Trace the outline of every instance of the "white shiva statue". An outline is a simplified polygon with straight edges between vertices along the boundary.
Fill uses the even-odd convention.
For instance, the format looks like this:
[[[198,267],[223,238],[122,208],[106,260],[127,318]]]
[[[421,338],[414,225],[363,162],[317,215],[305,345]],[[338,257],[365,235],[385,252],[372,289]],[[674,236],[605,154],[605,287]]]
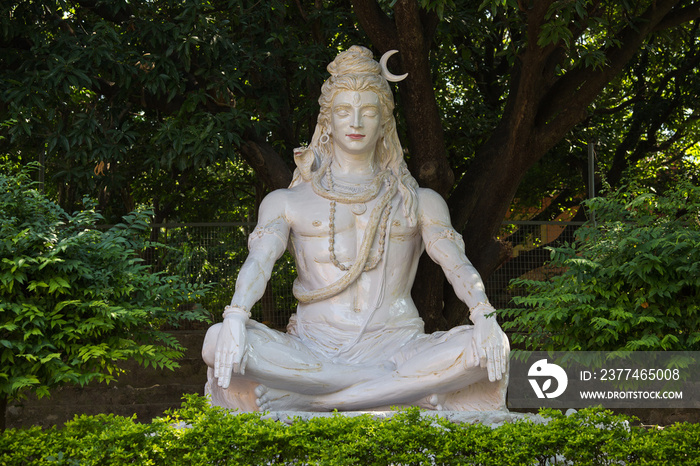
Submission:
[[[310,146],[295,150],[296,170],[290,187],[269,193],[260,206],[257,226],[249,238],[249,254],[240,272],[231,304],[224,309],[223,322],[210,327],[201,352],[209,368],[206,390],[213,404],[248,411],[343,411],[382,410],[394,406],[417,405],[426,409],[460,411],[505,410],[509,350],[509,340],[497,322],[494,309],[488,302],[480,276],[465,255],[463,239],[452,227],[446,203],[435,191],[420,188],[406,167],[396,129],[393,98],[388,82],[406,78],[390,74],[385,67],[390,51],[377,63],[368,49],[354,45],[327,66],[330,76],[323,85],[317,124]],[[422,251],[440,265],[459,298],[469,306],[472,325],[459,326],[448,331],[428,334],[410,295]],[[251,307],[262,297],[274,264],[287,248],[293,255],[298,273],[293,292],[299,304],[284,334],[249,318]]]

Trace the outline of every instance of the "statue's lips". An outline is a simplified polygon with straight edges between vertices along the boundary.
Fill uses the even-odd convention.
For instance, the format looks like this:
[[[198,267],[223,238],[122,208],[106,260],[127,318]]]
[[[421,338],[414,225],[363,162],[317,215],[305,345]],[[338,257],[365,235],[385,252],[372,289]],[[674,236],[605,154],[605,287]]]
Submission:
[[[347,134],[346,136],[351,139],[356,140],[362,140],[365,136],[366,135],[358,134]]]

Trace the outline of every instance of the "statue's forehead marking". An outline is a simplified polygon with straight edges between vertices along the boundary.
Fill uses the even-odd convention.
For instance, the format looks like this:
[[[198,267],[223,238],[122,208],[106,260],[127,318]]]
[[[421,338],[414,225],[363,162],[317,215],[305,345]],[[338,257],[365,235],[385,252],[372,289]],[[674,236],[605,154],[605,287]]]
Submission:
[[[355,91],[352,96],[352,103],[353,107],[360,107],[361,103],[361,96],[359,92]]]

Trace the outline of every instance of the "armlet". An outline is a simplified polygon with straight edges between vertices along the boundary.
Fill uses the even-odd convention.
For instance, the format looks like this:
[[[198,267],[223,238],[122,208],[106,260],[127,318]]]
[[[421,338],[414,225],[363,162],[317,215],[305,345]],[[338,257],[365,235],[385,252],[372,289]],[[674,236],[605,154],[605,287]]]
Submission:
[[[465,244],[462,235],[457,232],[454,228],[446,228],[441,230],[434,235],[431,236],[427,242],[426,247],[427,249],[431,249],[437,242],[441,240],[446,239],[456,244],[462,253],[466,252],[465,251]]]
[[[283,247],[286,248],[288,239],[277,223],[274,221],[264,226],[258,225],[248,237],[248,248],[250,249],[255,242],[261,239],[270,235],[274,237],[279,240]]]

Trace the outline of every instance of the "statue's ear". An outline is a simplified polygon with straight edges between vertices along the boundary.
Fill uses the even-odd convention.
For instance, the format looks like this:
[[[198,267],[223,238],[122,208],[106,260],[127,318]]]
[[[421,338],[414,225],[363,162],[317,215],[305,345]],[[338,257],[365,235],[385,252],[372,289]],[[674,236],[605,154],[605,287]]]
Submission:
[[[314,167],[315,155],[313,151],[310,148],[307,147],[303,148],[298,148],[294,150],[294,159],[297,166],[301,175],[303,180],[307,182],[311,180],[311,173]]]

